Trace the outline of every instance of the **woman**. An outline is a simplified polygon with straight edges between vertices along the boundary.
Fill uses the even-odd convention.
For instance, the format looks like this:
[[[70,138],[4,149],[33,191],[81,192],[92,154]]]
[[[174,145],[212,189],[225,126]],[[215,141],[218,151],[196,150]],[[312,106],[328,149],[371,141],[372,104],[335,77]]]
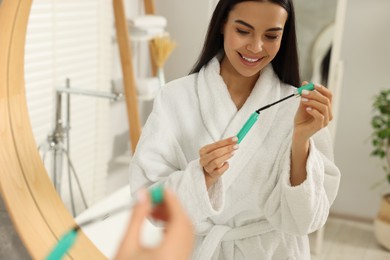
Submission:
[[[144,128],[130,167],[130,179],[132,191],[161,182],[173,190],[183,203],[194,224],[196,237],[193,259],[311,259],[307,234],[319,229],[325,223],[339,186],[340,172],[334,163],[330,136],[326,127],[332,118],[331,104],[332,98],[330,91],[319,85],[315,85],[315,91],[303,91],[301,99],[291,99],[262,112],[258,121],[238,147],[236,135],[250,115],[258,108],[294,93],[294,86],[300,85],[296,42],[294,10],[291,0],[250,1],[246,0],[220,0],[213,14],[201,56],[190,75],[171,82],[164,87],[155,101],[153,110]]]

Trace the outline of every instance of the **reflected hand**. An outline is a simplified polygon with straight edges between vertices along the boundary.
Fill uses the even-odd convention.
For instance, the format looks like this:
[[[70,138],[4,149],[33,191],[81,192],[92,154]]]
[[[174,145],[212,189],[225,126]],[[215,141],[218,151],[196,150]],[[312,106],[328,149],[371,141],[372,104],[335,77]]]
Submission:
[[[333,118],[332,109],[332,93],[326,88],[320,85],[316,84],[314,91],[302,91],[301,100],[298,110],[295,116],[294,123],[294,135],[299,137],[306,141],[314,134],[321,129],[327,126]],[[309,83],[304,80],[303,85]]]
[[[226,172],[229,167],[229,163],[226,161],[234,155],[234,151],[239,148],[237,143],[238,139],[237,137],[231,137],[208,145],[201,148],[199,152],[200,158],[200,163],[203,168],[207,188],[211,187],[218,179],[221,176]]]
[[[169,190],[164,190],[164,201],[159,205],[153,208],[152,207],[149,193],[144,190],[140,193],[139,203],[133,209],[132,216],[126,233],[115,258],[116,259],[136,260],[141,259],[155,260],[170,259],[174,260],[189,259],[192,252],[193,244],[194,240],[192,223],[184,211],[175,195]],[[141,228],[145,220],[149,216],[166,223],[163,240],[159,246],[155,248],[146,248],[142,246],[140,242],[141,232]]]

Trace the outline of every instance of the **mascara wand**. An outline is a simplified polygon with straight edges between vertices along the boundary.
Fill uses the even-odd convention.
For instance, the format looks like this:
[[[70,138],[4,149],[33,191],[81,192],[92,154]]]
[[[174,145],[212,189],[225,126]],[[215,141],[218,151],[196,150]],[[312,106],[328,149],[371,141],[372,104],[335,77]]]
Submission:
[[[257,110],[251,114],[251,115],[237,135],[238,141],[238,145],[243,139],[252,127],[257,120],[261,111],[269,108],[274,105],[284,101],[292,97],[301,95],[303,90],[307,90],[311,91],[314,90],[314,83],[310,83],[305,85],[298,88],[296,93],[290,95],[277,101],[262,107]]]
[[[65,256],[75,243],[78,235],[78,232],[81,228],[99,221],[106,219],[111,216],[121,212],[129,209],[133,207],[135,203],[131,203],[130,205],[119,207],[109,212],[110,213],[103,214],[80,223],[72,228],[59,239],[57,244],[46,258],[46,260],[56,260],[61,259]],[[162,203],[163,199],[163,191],[164,193],[163,187],[159,185],[149,190],[151,198],[153,205],[157,205]]]

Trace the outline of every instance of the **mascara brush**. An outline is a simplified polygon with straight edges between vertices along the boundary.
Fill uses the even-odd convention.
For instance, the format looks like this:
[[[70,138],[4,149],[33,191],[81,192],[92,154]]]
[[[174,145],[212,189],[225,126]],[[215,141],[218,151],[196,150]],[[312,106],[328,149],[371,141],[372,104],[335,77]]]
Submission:
[[[305,85],[298,88],[296,93],[292,94],[277,101],[262,107],[253,112],[249,118],[241,129],[237,135],[238,140],[238,144],[240,143],[255,123],[259,117],[260,111],[267,109],[273,106],[274,105],[284,101],[292,97],[301,95],[303,90],[307,90],[311,91],[314,90],[314,83],[310,83]]]

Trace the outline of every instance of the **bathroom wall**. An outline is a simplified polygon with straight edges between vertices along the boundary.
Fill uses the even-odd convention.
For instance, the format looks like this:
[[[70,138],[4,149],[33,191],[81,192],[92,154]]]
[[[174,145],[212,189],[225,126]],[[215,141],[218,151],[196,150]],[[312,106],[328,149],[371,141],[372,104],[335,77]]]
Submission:
[[[212,10],[213,3],[211,3],[207,0],[194,1],[182,0],[165,0],[163,1],[155,1],[157,14],[165,16],[168,22],[167,29],[171,36],[171,38],[177,42],[177,46],[168,60],[165,67],[166,77],[167,81],[168,81],[187,75],[197,59],[202,47],[203,42]]]
[[[390,8],[390,0],[375,0],[371,1],[357,0],[348,0],[347,5],[344,30],[342,37],[341,60],[344,65],[344,70],[341,88],[339,108],[339,117],[336,130],[335,151],[335,157],[342,174],[340,190],[332,211],[338,214],[367,219],[372,219],[377,214],[381,193],[390,191],[390,186],[383,181],[385,176],[379,159],[370,156],[372,149],[370,138],[371,130],[370,120],[372,115],[372,107],[373,97],[382,89],[390,89],[390,76],[389,72],[390,66],[390,36],[388,26],[390,22],[389,12]],[[383,185],[375,189],[371,189],[372,184],[382,181]]]

